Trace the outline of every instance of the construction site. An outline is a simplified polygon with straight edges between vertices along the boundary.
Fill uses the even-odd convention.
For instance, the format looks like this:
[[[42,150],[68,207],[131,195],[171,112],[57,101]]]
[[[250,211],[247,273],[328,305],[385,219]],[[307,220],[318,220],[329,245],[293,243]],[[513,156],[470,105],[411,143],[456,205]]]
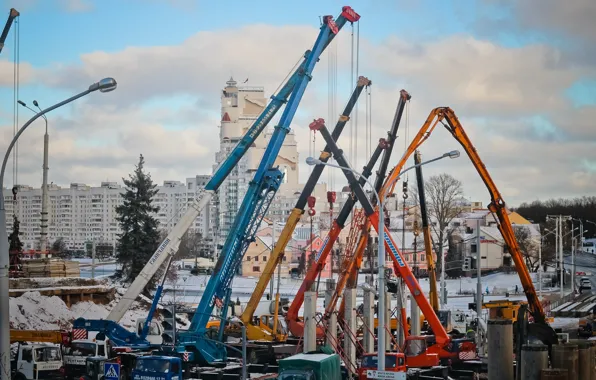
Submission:
[[[287,173],[278,160],[298,109],[326,49],[344,29],[359,28],[360,13],[348,5],[342,7],[337,15],[323,15],[318,36],[312,46],[294,46],[305,53],[222,160],[189,203],[132,283],[119,283],[110,278],[118,266],[115,259],[96,260],[95,242],[91,260],[57,259],[43,238],[48,234],[48,194],[41,197],[41,247],[30,252],[6,247],[9,269],[8,299],[11,359],[1,355],[2,380],[69,379],[110,380],[253,379],[314,380],[381,379],[596,380],[596,297],[591,290],[592,274],[576,268],[576,257],[586,262],[586,268],[596,264],[596,255],[573,248],[573,256],[563,253],[562,244],[551,274],[554,280],[546,285],[541,262],[538,272],[531,269],[515,234],[512,212],[490,173],[494,162],[483,159],[462,122],[456,108],[436,105],[416,132],[402,133],[415,89],[396,90],[393,120],[383,135],[367,137],[373,142],[364,168],[352,167],[352,148],[339,145],[340,136],[346,132],[362,94],[368,109],[374,78],[359,75],[337,121],[313,115],[308,134],[324,141],[325,147],[299,163],[308,165],[309,175],[294,204],[284,209],[280,234],[268,213]],[[482,202],[483,216],[497,229],[511,263],[509,272],[483,273],[480,248],[455,265],[464,273],[459,278],[446,278],[437,265],[446,260],[446,252],[437,253],[425,186],[424,166],[442,159],[456,170],[458,166],[472,166],[486,191]],[[274,118],[265,145],[229,230],[213,259],[175,259],[184,236],[220,193],[223,182],[236,171]],[[291,271],[285,256],[298,225],[311,223],[310,246],[316,206],[327,209],[328,229],[303,273],[281,280],[282,265],[288,276]],[[386,204],[401,198],[405,205],[408,189],[405,172],[415,177],[416,189],[413,252],[424,261],[423,273],[404,251],[405,237],[398,240],[390,229],[391,217]],[[445,129],[460,148],[423,157],[420,149],[438,129]],[[338,172],[348,185],[341,193],[329,190],[315,197],[317,185],[331,169]],[[262,266],[246,262],[256,241],[268,246]],[[491,238],[481,235],[481,218],[466,226],[478,248]],[[221,97],[236,104],[242,95],[231,78]],[[19,12],[12,8],[0,40],[1,48]],[[16,190],[2,197],[2,229],[7,224],[4,204],[18,198]],[[116,80],[96,83],[99,91],[116,89]],[[166,276],[175,267],[179,278],[170,285]],[[152,280],[158,283],[150,297],[143,291]],[[47,188],[47,150],[45,152],[43,189]],[[222,110],[222,126],[234,117]],[[400,157],[394,148],[400,143],[407,147]],[[557,217],[557,228],[562,228],[564,217]],[[250,270],[252,275],[240,278],[238,274]],[[491,292],[486,281],[496,279]],[[341,256],[334,254],[342,240]],[[268,227],[267,239],[259,234]]]

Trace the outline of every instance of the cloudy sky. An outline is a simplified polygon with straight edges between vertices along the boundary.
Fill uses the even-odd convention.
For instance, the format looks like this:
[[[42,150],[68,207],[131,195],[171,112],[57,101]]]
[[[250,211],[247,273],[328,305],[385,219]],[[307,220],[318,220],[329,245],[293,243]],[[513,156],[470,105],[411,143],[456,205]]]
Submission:
[[[308,122],[319,117],[335,121],[353,88],[352,72],[372,79],[370,94],[362,95],[357,117],[339,143],[349,151],[351,134],[357,142],[352,165],[362,167],[367,157],[367,130],[370,119],[373,142],[385,135],[391,123],[401,88],[413,95],[401,125],[393,164],[403,152],[406,142],[414,136],[434,106],[450,106],[455,111],[509,205],[539,199],[596,194],[596,34],[596,3],[592,0],[555,1],[551,0],[388,0],[302,1],[291,6],[279,1],[127,0],[2,0],[5,16],[12,5],[22,13],[11,31],[0,57],[0,149],[3,153],[13,134],[15,31],[20,30],[20,82],[18,98],[30,105],[35,98],[44,108],[81,91],[99,79],[109,76],[118,79],[118,90],[107,94],[95,93],[49,114],[50,138],[50,181],[64,186],[74,181],[95,184],[106,180],[119,181],[131,171],[141,152],[156,182],[210,173],[218,143],[219,94],[231,74],[240,82],[265,87],[267,97],[273,93],[305,51],[313,46],[323,14],[339,15],[342,5],[350,5],[362,15],[359,25],[345,27],[320,59],[292,125],[298,139],[301,162],[310,154]],[[43,122],[39,121],[20,139],[17,183],[39,186],[41,182]],[[425,167],[425,177],[446,171],[463,182],[466,196],[488,203],[489,197],[466,155],[456,160],[444,160]],[[437,129],[421,150],[426,159],[460,147],[443,129]],[[322,177],[338,187],[344,183],[340,173]],[[19,107],[18,120],[21,125],[32,113]],[[13,185],[12,161],[4,184]],[[309,169],[303,163],[300,181],[305,182]],[[323,148],[322,138],[316,136],[315,149]]]

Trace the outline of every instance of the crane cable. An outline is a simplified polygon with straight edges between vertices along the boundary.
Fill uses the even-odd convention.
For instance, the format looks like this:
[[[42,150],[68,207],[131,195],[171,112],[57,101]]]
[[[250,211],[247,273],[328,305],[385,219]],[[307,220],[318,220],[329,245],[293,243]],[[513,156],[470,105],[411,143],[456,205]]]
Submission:
[[[337,44],[334,39],[328,49],[328,58],[329,56],[328,65],[328,120],[335,120],[336,116],[337,91]],[[328,190],[332,191],[335,180],[334,170],[327,170],[328,181]],[[329,157],[328,163],[333,163],[333,157]]]
[[[15,137],[18,131],[19,108],[18,105],[19,94],[20,64],[20,18],[18,15],[14,21],[15,25],[14,42],[13,69],[13,138]],[[18,153],[19,146],[18,139],[14,146],[13,157],[13,187],[12,191],[13,195],[13,217],[15,220],[18,216],[18,206],[17,197],[18,185]]]
[[[360,167],[358,161],[358,126],[359,106],[358,101],[355,105],[354,131],[354,155],[353,159],[352,166],[359,170]],[[359,27],[360,23],[358,21],[356,29],[356,38],[355,61],[355,75],[352,79],[358,81],[359,71],[359,42],[360,38]]]

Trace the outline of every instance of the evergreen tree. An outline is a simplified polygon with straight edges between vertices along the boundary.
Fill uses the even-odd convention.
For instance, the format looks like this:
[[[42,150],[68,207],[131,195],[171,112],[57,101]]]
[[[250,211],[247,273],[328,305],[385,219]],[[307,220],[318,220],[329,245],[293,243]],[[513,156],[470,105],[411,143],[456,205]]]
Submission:
[[[153,198],[158,191],[149,174],[144,172],[144,158],[141,154],[139,161],[128,180],[123,178],[126,190],[123,194],[123,203],[116,208],[117,218],[122,232],[118,235],[116,261],[122,266],[113,276],[127,282],[131,282],[137,277],[157,248],[160,242],[160,233],[158,229],[158,220],[153,216],[160,208],[152,205]],[[146,291],[154,286],[154,281],[146,287]]]
[[[23,248],[23,244],[20,239],[19,234],[20,236],[20,222],[15,214],[13,217],[13,228],[11,233],[8,238],[9,242],[9,252],[13,252],[22,253]]]

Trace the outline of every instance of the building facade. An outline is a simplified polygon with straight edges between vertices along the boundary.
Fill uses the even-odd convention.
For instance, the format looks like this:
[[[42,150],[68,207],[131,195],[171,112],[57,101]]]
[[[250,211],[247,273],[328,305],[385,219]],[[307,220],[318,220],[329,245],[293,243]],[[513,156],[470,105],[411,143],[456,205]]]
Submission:
[[[80,183],[71,183],[67,189],[53,184],[49,185],[48,241],[50,245],[58,239],[63,239],[68,250],[83,251],[87,242],[108,245],[115,245],[120,229],[116,217],[116,207],[123,203],[122,194],[125,189],[116,182],[101,182],[101,186],[95,187]],[[26,251],[40,249],[41,189],[20,185],[16,202],[12,196],[5,196],[7,215],[6,225],[9,233],[12,229],[13,216],[16,211],[20,223],[21,240]],[[158,191],[154,199],[154,204],[160,208],[155,216],[159,222],[159,228],[170,231],[184,213],[195,196],[197,189],[203,188],[210,176],[196,176],[186,179],[185,183],[178,181],[164,181],[163,185],[157,187]],[[210,236],[209,209],[207,208],[195,221],[190,230],[206,237]],[[4,194],[11,193],[5,189]]]

